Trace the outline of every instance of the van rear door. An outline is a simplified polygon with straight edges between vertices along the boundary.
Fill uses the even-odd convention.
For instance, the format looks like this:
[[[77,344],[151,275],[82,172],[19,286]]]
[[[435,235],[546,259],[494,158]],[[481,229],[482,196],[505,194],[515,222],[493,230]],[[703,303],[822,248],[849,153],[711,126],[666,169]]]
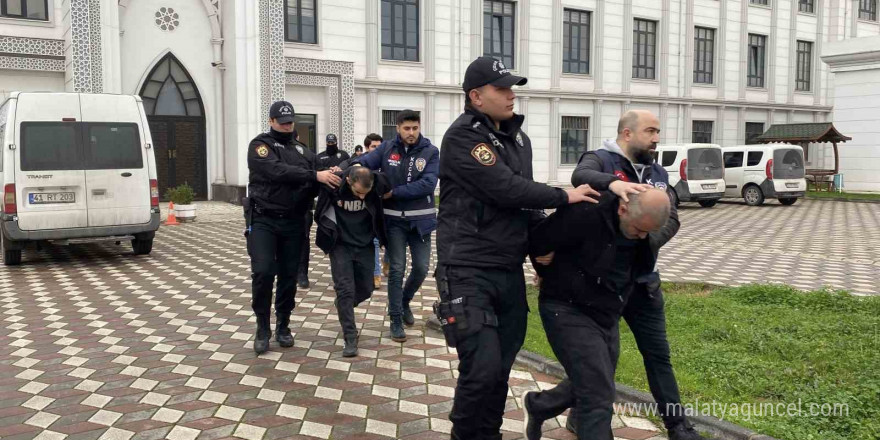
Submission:
[[[85,174],[88,203],[88,222],[90,227],[140,224],[149,223],[151,218],[150,189],[147,154],[144,144],[138,104],[134,96],[82,95],[82,120],[83,150],[86,166]]]
[[[688,160],[687,167],[688,183],[689,189],[692,194],[710,193],[719,193],[724,192],[724,165],[722,157],[722,150],[719,148],[710,148],[690,148],[687,153]]]
[[[778,193],[791,192],[801,192],[806,190],[805,171],[803,151],[797,148],[778,148],[773,151],[773,180],[774,188]]]
[[[21,93],[18,99],[14,120],[16,125],[15,178],[19,227],[26,231],[88,227],[85,175],[81,158],[80,144],[81,130],[76,122],[81,118],[79,94]]]

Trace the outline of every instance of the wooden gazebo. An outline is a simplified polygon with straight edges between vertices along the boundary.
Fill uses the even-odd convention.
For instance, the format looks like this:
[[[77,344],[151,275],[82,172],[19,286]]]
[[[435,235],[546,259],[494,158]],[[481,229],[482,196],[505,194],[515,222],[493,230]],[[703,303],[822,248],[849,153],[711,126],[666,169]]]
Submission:
[[[806,169],[805,174],[811,177],[813,182],[825,181],[827,177],[839,174],[839,160],[838,143],[842,143],[853,139],[842,134],[829,122],[816,123],[774,124],[760,136],[756,138],[756,143],[785,143],[799,145],[804,149],[805,160],[808,160],[808,147],[810,143],[831,143],[834,155],[834,169]]]

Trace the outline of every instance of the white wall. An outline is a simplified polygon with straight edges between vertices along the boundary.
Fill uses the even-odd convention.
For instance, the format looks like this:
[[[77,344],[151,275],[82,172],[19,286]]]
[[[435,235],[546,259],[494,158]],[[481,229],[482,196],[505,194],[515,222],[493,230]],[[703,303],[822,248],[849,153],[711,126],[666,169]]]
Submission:
[[[0,72],[0,103],[6,100],[10,92],[16,91],[31,92],[49,91],[54,92],[65,92],[65,79],[63,73],[47,72],[15,71],[6,70]]]
[[[201,0],[181,0],[171,3],[160,0],[137,0],[130,3],[128,7],[120,10],[120,26],[122,33],[120,40],[120,62],[122,93],[131,94],[138,94],[153,67],[168,51],[174,54],[193,79],[203,102],[205,110],[207,143],[208,186],[214,181],[214,157],[222,151],[218,144],[221,136],[214,117],[215,112],[220,110],[214,100],[214,69],[211,64],[213,60],[211,37],[212,33],[207,13]],[[180,26],[173,31],[163,31],[154,24],[155,14],[161,7],[172,7],[180,18]]]
[[[854,138],[850,141],[839,145],[841,171],[844,175],[846,191],[880,191],[880,117],[880,66],[875,68],[849,72],[838,72],[835,77],[836,106],[834,112],[833,120],[836,128],[845,135]],[[830,167],[833,160],[828,163]]]

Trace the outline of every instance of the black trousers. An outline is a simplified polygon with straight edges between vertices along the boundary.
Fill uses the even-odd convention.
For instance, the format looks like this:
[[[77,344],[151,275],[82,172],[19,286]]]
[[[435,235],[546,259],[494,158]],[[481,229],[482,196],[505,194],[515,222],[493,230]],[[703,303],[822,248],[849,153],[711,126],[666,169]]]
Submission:
[[[358,333],[355,321],[354,308],[371,296],[374,288],[374,277],[373,279],[375,250],[372,241],[368,246],[362,247],[353,246],[338,242],[330,252],[331,271],[337,297],[336,304],[339,320],[345,336],[355,335]]]
[[[550,345],[566,372],[568,378],[552,389],[528,395],[528,406],[533,416],[539,419],[549,419],[560,414],[569,407],[573,408],[571,416],[576,420],[576,432],[578,440],[613,440],[611,425],[615,395],[614,377],[619,351],[619,335],[617,319],[612,327],[603,327],[578,307],[568,302],[540,299],[539,308],[543,326]]]
[[[273,284],[277,275],[277,285],[275,297],[275,311],[277,316],[289,316],[295,305],[296,277],[304,237],[303,230],[304,217],[290,218],[282,218],[266,216],[254,213],[251,230],[247,238],[247,250],[251,259],[252,277],[252,308],[257,316],[269,316],[271,311]]]
[[[449,417],[453,424],[451,438],[459,440],[501,439],[500,431],[508,390],[508,378],[516,356],[525,339],[528,308],[525,293],[525,282],[522,268],[502,269],[493,269],[457,266],[446,267],[450,296],[454,298],[464,297],[468,324],[466,330],[457,330],[458,336],[457,350],[459,361],[459,376],[455,392],[453,407]],[[486,313],[497,317],[497,326],[484,320]]]
[[[310,256],[310,247],[311,243],[310,238],[310,233],[313,222],[314,212],[312,211],[308,211],[305,216],[304,235],[304,243],[302,247],[297,280],[308,280],[308,272]]]
[[[649,294],[644,285],[638,283],[623,313],[623,316],[634,335],[639,350],[642,355],[651,392],[658,405],[658,411],[661,415],[667,429],[685,422],[684,410],[680,402],[680,395],[670,359],[670,351],[666,333],[664,302],[661,290]],[[561,396],[571,392],[572,386],[567,378],[555,388],[541,393],[543,401],[537,405],[541,412],[535,415],[540,418],[547,419],[557,416],[569,407],[575,407],[575,398],[573,394],[568,397],[567,401]]]
[[[685,422],[684,410],[681,405],[681,399],[670,357],[670,350],[667,336],[663,295],[661,289],[650,293],[643,284],[637,284],[623,313],[623,317],[632,331],[639,350],[642,355],[650,390],[658,406],[658,411],[662,416],[665,426],[669,428]]]

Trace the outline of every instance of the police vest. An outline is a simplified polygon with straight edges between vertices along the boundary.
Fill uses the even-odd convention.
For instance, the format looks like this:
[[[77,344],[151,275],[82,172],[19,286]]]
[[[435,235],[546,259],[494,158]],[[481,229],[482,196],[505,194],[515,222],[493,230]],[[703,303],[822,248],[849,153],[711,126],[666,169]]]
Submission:
[[[616,175],[620,180],[628,182],[632,179],[627,174],[623,165],[623,157],[604,149],[593,151],[602,161],[603,173]],[[634,183],[645,183],[666,191],[668,187],[668,174],[665,169],[655,162],[650,167],[651,175],[643,174],[644,181]]]
[[[417,181],[426,168],[432,149],[425,147],[413,146],[407,156],[404,148],[395,140],[387,141],[381,164],[381,170],[388,178],[393,188]],[[394,198],[383,201],[385,215],[394,218],[413,221],[436,218],[436,209],[433,193],[424,197],[403,200]]]

